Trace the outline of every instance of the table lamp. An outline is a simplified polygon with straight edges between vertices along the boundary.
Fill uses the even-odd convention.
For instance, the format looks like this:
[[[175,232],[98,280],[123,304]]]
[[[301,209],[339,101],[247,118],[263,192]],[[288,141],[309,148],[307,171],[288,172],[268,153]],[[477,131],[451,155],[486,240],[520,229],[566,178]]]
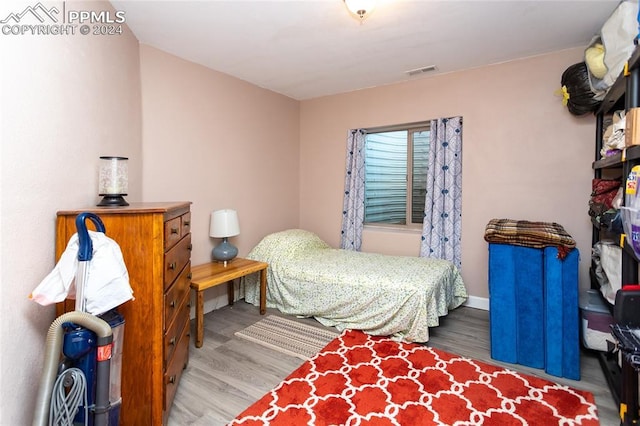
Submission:
[[[210,236],[214,238],[223,238],[222,242],[212,250],[212,260],[222,262],[226,268],[228,262],[237,256],[238,250],[235,246],[228,242],[228,238],[240,234],[237,214],[235,210],[227,209],[214,211],[211,213],[210,230]]]

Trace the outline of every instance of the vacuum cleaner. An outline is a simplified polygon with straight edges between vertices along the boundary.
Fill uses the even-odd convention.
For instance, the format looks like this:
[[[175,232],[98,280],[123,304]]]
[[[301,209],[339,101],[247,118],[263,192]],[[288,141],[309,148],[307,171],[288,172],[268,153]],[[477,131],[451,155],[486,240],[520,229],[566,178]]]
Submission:
[[[118,426],[121,403],[120,386],[120,378],[122,363],[122,344],[124,336],[124,319],[114,308],[97,317],[86,312],[84,289],[89,277],[89,264],[93,255],[93,245],[85,222],[90,219],[98,232],[105,233],[105,228],[100,218],[93,213],[83,212],[76,217],[76,226],[78,238],[78,266],[75,277],[76,285],[76,300],[75,311],[66,313],[57,318],[50,326],[47,336],[44,367],[37,398],[33,426],[63,425]]]

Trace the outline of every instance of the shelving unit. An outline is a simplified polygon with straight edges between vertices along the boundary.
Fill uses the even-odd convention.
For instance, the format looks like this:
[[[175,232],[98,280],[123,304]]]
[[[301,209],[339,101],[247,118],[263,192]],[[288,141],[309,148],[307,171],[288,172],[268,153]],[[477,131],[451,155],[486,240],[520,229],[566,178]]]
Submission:
[[[613,156],[598,160],[603,143],[604,117],[616,110],[624,109],[628,110],[640,106],[640,48],[637,47],[628,61],[625,70],[610,89],[601,106],[596,113],[596,135],[595,160],[592,166],[594,170],[594,177],[601,178],[604,170],[621,170],[622,184],[626,185],[626,179],[634,166],[640,164],[640,145],[632,146]],[[600,363],[615,401],[619,405],[622,423],[626,425],[637,424],[639,419],[638,410],[638,373],[623,359],[621,369],[618,365],[617,358],[605,353],[599,353]],[[638,283],[638,269],[639,261],[632,250],[626,243],[626,238],[619,238],[620,244],[623,249],[621,269],[622,285]],[[592,244],[598,243],[600,237],[600,228],[594,221]],[[594,266],[592,262],[591,275],[592,287],[597,288],[598,284],[593,273]]]

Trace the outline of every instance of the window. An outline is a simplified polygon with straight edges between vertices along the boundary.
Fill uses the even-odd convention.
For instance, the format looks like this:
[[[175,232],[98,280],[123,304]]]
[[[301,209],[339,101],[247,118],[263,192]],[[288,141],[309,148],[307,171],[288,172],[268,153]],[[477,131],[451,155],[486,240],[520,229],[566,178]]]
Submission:
[[[429,123],[419,123],[418,125],[390,128],[384,128],[367,131],[365,142],[365,224],[379,224],[420,228],[423,222],[426,190],[426,180],[430,139]]]

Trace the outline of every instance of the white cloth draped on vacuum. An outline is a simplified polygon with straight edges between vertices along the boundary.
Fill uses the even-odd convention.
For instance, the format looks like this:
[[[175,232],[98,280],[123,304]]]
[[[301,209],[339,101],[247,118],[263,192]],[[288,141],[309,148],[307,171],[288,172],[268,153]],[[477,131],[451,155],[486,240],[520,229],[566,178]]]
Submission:
[[[36,302],[42,305],[48,305],[63,301],[68,297],[72,299],[76,297],[76,286],[75,279],[80,264],[88,263],[84,285],[85,311],[93,315],[99,315],[133,298],[133,292],[129,282],[129,277],[119,245],[103,233],[88,230],[93,248],[91,262],[80,262],[78,256],[80,243],[77,232],[71,237],[66,248],[55,267],[33,291],[30,297]]]

